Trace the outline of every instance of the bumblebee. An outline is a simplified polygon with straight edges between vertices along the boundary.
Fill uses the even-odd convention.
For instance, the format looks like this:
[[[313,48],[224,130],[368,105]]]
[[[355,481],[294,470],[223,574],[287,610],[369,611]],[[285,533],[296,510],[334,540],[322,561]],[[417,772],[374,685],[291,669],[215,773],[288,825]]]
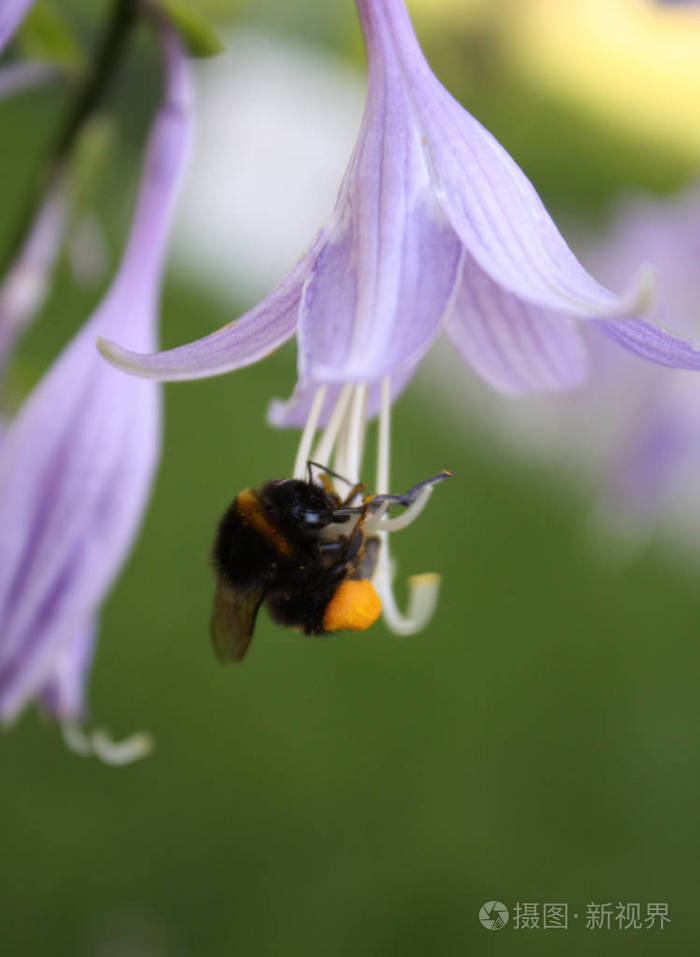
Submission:
[[[250,644],[258,612],[263,601],[275,622],[298,629],[308,635],[320,635],[343,629],[363,631],[374,623],[381,613],[381,602],[369,579],[376,563],[379,545],[377,536],[367,532],[368,518],[391,505],[411,505],[420,490],[452,473],[444,472],[419,484],[404,495],[366,495],[360,504],[352,504],[365,488],[359,484],[342,500],[327,475],[342,478],[325,468],[318,482],[313,480],[310,461],[308,480],[296,479],[270,480],[258,489],[246,489],[237,495],[220,520],[212,552],[217,581],[211,620],[211,634],[215,651],[221,661],[241,661]]]

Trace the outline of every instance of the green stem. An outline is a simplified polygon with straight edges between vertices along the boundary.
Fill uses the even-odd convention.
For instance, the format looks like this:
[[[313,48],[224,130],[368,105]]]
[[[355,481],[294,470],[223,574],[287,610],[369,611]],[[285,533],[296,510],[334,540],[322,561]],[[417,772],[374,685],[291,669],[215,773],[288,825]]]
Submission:
[[[130,33],[138,17],[139,0],[115,0],[94,60],[68,109],[46,160],[41,166],[30,189],[29,199],[9,247],[1,274],[9,267],[22,247],[49,188],[55,182],[72,151],[85,123],[101,104],[113,79],[127,45]]]

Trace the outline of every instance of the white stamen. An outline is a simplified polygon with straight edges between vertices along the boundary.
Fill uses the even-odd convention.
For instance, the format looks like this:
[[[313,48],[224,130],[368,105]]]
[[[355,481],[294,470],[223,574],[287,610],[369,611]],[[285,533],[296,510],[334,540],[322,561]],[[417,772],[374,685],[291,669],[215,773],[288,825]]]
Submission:
[[[396,633],[403,636],[411,635],[423,629],[431,619],[437,606],[440,584],[440,576],[432,573],[412,576],[408,579],[410,592],[409,596],[408,611],[405,616],[400,612],[396,604],[392,588],[390,562],[387,568],[383,569],[379,581],[375,580],[374,585],[382,603],[382,610],[387,626]]]
[[[346,384],[342,388],[337,399],[329,420],[313,455],[313,460],[324,466],[328,465],[340,427],[344,419],[346,410],[352,391],[352,385]]]
[[[399,611],[393,592],[393,566],[388,549],[388,532],[404,527],[415,519],[426,503],[432,491],[432,486],[426,486],[405,513],[393,519],[383,518],[386,508],[376,513],[370,520],[380,539],[378,558],[372,581],[382,604],[382,613],[388,628],[397,634],[404,636],[416,633],[426,626],[435,611],[438,599],[440,578],[433,574],[416,575],[409,578],[410,599],[406,616]],[[390,438],[390,381],[387,376],[381,383],[378,434],[376,489],[377,494],[387,494],[389,486]]]
[[[138,732],[116,743],[104,729],[97,728],[92,731],[83,731],[75,722],[65,721],[61,725],[61,731],[64,742],[70,751],[82,757],[94,756],[104,763],[113,766],[123,766],[143,758],[151,752],[154,746],[154,738],[148,732]]]
[[[346,413],[342,421],[337,438],[333,463],[334,471],[345,478],[351,486],[353,480],[348,474],[348,455],[349,433],[350,429],[349,422],[349,408],[350,404],[346,408]]]
[[[65,721],[60,725],[61,734],[65,745],[70,751],[79,756],[90,756],[92,752],[91,742],[89,736],[85,734],[79,726],[71,722]]]
[[[345,453],[345,471],[338,470],[339,474],[346,476],[352,484],[358,483],[362,458],[366,425],[365,412],[366,393],[367,389],[365,384],[359,384],[355,387],[347,421],[347,441]]]
[[[380,407],[378,427],[378,443],[375,493],[380,494],[387,494],[389,490],[390,433],[390,381],[388,376],[381,380],[380,391]]]
[[[98,728],[92,733],[92,743],[94,755],[105,763],[114,766],[122,766],[132,763],[145,757],[152,751],[155,743],[153,738],[148,732],[138,732],[119,742],[115,742],[107,732]]]
[[[318,388],[314,396],[308,418],[306,422],[299,446],[294,466],[293,475],[294,479],[302,479],[306,477],[306,470],[321,411],[327,390],[327,385]]]

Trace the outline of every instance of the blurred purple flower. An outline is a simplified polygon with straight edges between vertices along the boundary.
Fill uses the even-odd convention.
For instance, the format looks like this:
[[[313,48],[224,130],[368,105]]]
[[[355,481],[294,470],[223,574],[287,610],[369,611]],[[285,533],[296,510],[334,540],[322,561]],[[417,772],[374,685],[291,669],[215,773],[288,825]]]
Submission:
[[[22,20],[29,10],[33,3],[33,0],[3,0],[0,4],[0,54],[19,26]]]
[[[186,153],[190,130],[190,83],[181,43],[171,28],[160,26],[166,61],[166,87],[163,102],[151,130],[136,207],[122,261],[111,285],[94,314],[64,350],[23,405],[4,436],[0,450],[0,568],[0,719],[10,722],[31,699],[39,696],[54,716],[68,721],[84,718],[84,688],[99,607],[124,562],[143,515],[159,453],[160,435],[160,399],[158,386],[150,382],[134,383],[106,367],[93,348],[96,335],[122,335],[136,350],[155,348],[159,290],[174,199]]]
[[[681,485],[696,482],[700,463],[700,384],[694,374],[680,372],[670,376],[656,374],[652,368],[607,349],[596,348],[594,355],[595,385],[605,391],[607,387],[625,381],[625,403],[612,401],[621,410],[607,476],[605,513],[618,520],[625,518],[648,524],[658,517],[658,511],[679,493]],[[653,263],[658,277],[658,300],[655,318],[661,321],[669,314],[687,335],[697,335],[700,325],[700,280],[697,273],[700,260],[700,186],[669,200],[639,199],[627,202],[620,210],[607,238],[594,249],[591,257],[602,274],[613,281],[641,257]]]
[[[102,339],[97,346],[112,364],[135,375],[160,380],[184,380],[223,373],[260,360],[296,333],[298,340],[298,384],[289,403],[273,402],[269,417],[276,426],[305,426],[293,474],[301,476],[319,422],[327,427],[313,458],[327,465],[337,439],[335,469],[353,480],[358,473],[366,418],[381,409],[379,462],[388,462],[388,409],[438,334],[444,330],[464,360],[495,388],[510,393],[560,389],[580,383],[587,373],[587,354],[575,319],[590,319],[626,348],[662,363],[700,369],[700,351],[640,319],[628,319],[647,304],[650,289],[645,275],[625,295],[616,296],[593,279],[572,254],[527,178],[492,136],[450,96],[434,76],[422,54],[402,0],[356,0],[368,55],[368,93],[361,128],[332,216],[300,261],[267,298],[236,321],[196,342],[149,356]],[[396,630],[416,630],[416,615],[410,622],[393,613],[388,549],[381,549],[377,574],[385,613]],[[375,491],[388,492],[388,466],[379,469]]]

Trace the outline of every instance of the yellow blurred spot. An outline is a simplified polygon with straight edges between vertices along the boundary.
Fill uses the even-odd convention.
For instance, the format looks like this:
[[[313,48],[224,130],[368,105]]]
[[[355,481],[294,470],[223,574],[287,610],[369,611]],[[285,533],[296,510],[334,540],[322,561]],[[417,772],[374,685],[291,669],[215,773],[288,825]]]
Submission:
[[[381,612],[381,602],[372,584],[367,580],[348,580],[341,582],[326,609],[323,620],[324,631],[348,630],[361,631],[370,627],[378,618]]]
[[[550,94],[573,99],[615,124],[659,140],[700,161],[700,125],[697,108],[700,101],[700,4],[665,5],[646,0],[523,0],[509,4],[502,22],[503,38],[513,62]]]
[[[409,585],[413,588],[423,588],[427,587],[434,589],[440,585],[441,577],[438,573],[427,572],[413,575],[408,578]]]

